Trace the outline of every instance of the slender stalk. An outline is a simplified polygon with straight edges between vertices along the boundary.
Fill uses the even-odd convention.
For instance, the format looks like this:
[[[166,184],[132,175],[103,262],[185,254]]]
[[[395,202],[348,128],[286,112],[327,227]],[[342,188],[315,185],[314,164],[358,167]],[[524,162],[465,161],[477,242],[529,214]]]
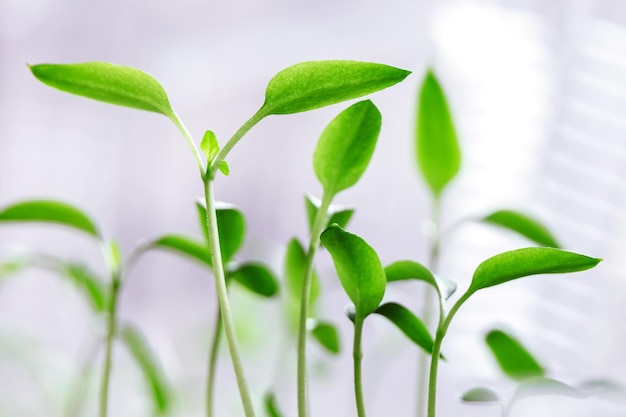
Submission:
[[[221,338],[222,328],[222,321],[220,309],[218,307],[216,318],[215,327],[210,350],[207,380],[206,403],[206,413],[207,417],[213,417],[214,413],[214,387],[217,362],[218,350]]]
[[[121,283],[119,273],[114,272],[111,282],[110,295],[107,323],[106,343],[104,365],[100,389],[100,394],[99,417],[107,417],[108,413],[108,402],[110,381],[112,365],[113,344],[117,330],[117,304],[119,291]]]
[[[200,171],[201,176],[205,176],[206,169],[204,165],[203,158],[200,153],[190,133],[186,127],[174,111],[170,118],[180,131],[188,145],[192,153]]]
[[[306,346],[307,338],[307,331],[306,324],[309,317],[310,297],[312,283],[313,269],[313,263],[317,249],[320,243],[319,237],[327,221],[329,207],[333,196],[325,193],[323,197],[321,205],[317,212],[311,231],[309,247],[306,256],[305,275],[303,279],[298,336],[297,369],[297,388],[298,410],[298,417],[308,417],[307,361]]]
[[[221,253],[217,220],[213,180],[208,178],[204,181],[205,185],[205,196],[207,219],[207,224],[209,232],[209,243],[210,249],[217,295],[232,362],[237,381],[242,403],[246,417],[254,417],[255,415],[246,379],[244,372],[236,335],[234,322],[231,309],[225,280],[225,276]]]
[[[430,368],[428,388],[428,402],[427,417],[435,417],[436,407],[437,379],[438,375],[438,366],[440,358],[441,346],[450,324],[453,318],[463,303],[468,299],[471,294],[470,292],[466,292],[454,305],[445,319],[441,314],[434,342]]]
[[[207,174],[207,179],[214,179],[220,165],[225,159],[227,155],[248,131],[267,115],[263,107],[258,112],[253,115],[228,141],[213,160]]]
[[[100,341],[98,338],[98,343],[96,343],[87,351],[80,369],[79,374],[69,399],[67,406],[65,415],[68,417],[78,417],[81,413],[89,384],[91,374],[100,349]]]
[[[361,345],[363,324],[364,320],[359,313],[355,316],[354,331],[353,355],[354,367],[354,383],[357,413],[358,417],[366,417],[363,395],[362,384],[362,350]]]
[[[441,206],[439,197],[434,196],[433,199],[431,215],[432,227],[430,241],[429,255],[427,267],[435,274],[438,267],[440,248],[441,232],[440,228]],[[429,355],[420,351],[418,355],[417,400],[416,409],[417,413],[417,417],[424,417],[426,409],[425,405],[427,397],[427,392],[426,388],[428,381],[428,365]],[[435,294],[430,288],[426,288],[423,301],[421,316],[428,330],[433,327],[433,314],[435,299]]]

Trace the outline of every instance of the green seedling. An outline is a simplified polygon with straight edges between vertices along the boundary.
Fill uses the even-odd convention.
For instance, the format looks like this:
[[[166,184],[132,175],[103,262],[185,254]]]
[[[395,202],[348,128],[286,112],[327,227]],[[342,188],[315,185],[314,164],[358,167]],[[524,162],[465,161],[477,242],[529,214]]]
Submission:
[[[233,206],[218,204],[216,211],[218,228],[221,237],[220,242],[223,265],[226,265],[225,274],[227,287],[232,282],[236,282],[253,293],[263,297],[272,297],[279,293],[279,284],[273,272],[264,264],[252,261],[240,263],[232,260],[244,242],[245,230],[245,220],[243,214]],[[140,253],[153,249],[168,250],[190,258],[211,269],[212,261],[209,250],[209,231],[206,225],[206,208],[202,202],[196,203],[200,227],[203,232],[203,240],[179,234],[170,234],[159,237],[142,246]],[[208,416],[214,416],[215,388],[215,379],[220,341],[223,330],[221,313],[218,306],[215,316],[215,323],[209,355],[209,364],[207,373],[206,398],[206,408]]]
[[[81,210],[67,203],[50,200],[32,200],[18,203],[0,209],[0,224],[33,222],[55,224],[85,234],[96,242],[101,249],[109,277],[108,283],[86,266],[80,263],[65,261],[53,256],[43,255],[33,255],[21,258],[3,269],[5,274],[12,274],[29,267],[40,267],[58,272],[60,276],[67,278],[79,288],[95,313],[106,316],[106,333],[104,362],[99,391],[99,417],[107,416],[114,344],[115,339],[119,338],[128,349],[143,374],[152,397],[155,415],[165,415],[169,412],[171,401],[171,393],[152,350],[139,330],[130,324],[120,323],[117,314],[119,294],[123,283],[124,270],[120,254],[116,242],[105,240],[95,222]],[[90,374],[98,349],[94,349],[89,355],[83,367],[81,380],[77,385],[78,389],[69,406],[68,416],[77,416],[80,411],[85,381]]]
[[[101,62],[74,64],[45,64],[30,66],[32,73],[43,83],[63,91],[105,102],[158,113],[168,117],[181,132],[192,152],[199,170],[204,188],[211,261],[224,328],[243,406],[246,417],[255,416],[239,350],[228,296],[218,228],[214,188],[217,171],[228,172],[225,160],[228,154],[250,129],[267,116],[297,113],[315,109],[364,96],[399,83],[409,75],[408,71],[380,64],[351,61],[316,61],[294,65],[280,72],[270,80],[266,89],[265,100],[259,110],[220,148],[212,133],[205,134],[202,147],[206,158],[202,156],[190,133],[172,107],[164,89],[155,78],[137,69]],[[315,156],[316,173],[324,187],[324,198],[313,228],[312,241],[307,256],[312,261],[319,235],[325,223],[326,211],[334,194],[350,186],[360,176],[358,164],[353,165],[350,170],[338,169],[323,159],[339,152],[346,159],[359,158],[370,149],[362,143],[347,153],[355,139],[332,144],[332,137],[339,134],[351,135],[356,138],[362,134],[361,130],[375,130],[380,118],[372,117],[378,112],[368,100],[357,104],[342,113],[325,131],[320,142],[326,143]],[[298,377],[299,417],[307,416],[306,394],[305,343],[306,323],[311,280],[309,271],[303,282],[302,312],[300,324]]]
[[[610,392],[623,394],[621,387],[613,381],[605,380],[589,380],[573,386],[552,378],[548,377],[546,369],[522,344],[519,340],[504,331],[495,329],[486,334],[485,340],[502,373],[517,384],[514,393],[506,400],[493,390],[483,387],[472,388],[464,393],[461,397],[462,401],[472,404],[498,404],[501,408],[501,417],[509,416],[515,403],[525,398],[544,395],[556,395],[579,399],[583,399],[602,392]]]

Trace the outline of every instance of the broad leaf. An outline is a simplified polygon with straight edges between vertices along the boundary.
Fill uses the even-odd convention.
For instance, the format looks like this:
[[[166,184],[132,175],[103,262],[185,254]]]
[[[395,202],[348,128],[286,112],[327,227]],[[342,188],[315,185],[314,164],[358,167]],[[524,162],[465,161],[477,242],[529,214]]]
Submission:
[[[428,353],[432,353],[433,345],[433,339],[423,322],[410,311],[401,305],[396,303],[390,302],[379,306],[374,312],[385,317],[393,323],[399,329],[412,341]]]
[[[366,170],[375,148],[382,121],[380,113],[371,101],[367,100],[356,103],[338,115],[324,130],[319,140],[313,156],[313,164],[316,175],[323,187],[325,193],[333,195],[354,185]]]
[[[277,294],[279,290],[278,282],[272,271],[263,264],[253,262],[249,262],[238,267],[229,273],[229,278],[236,281],[256,294],[266,297],[271,297]]]
[[[385,267],[385,271],[388,283],[389,282],[412,279],[424,281],[434,287],[443,301],[447,300],[456,290],[457,286],[454,282],[444,278],[437,278],[423,265],[413,261],[407,260],[397,261]]]
[[[270,391],[264,397],[264,404],[267,417],[284,417],[284,413],[280,412],[276,403],[276,397],[274,393]]]
[[[333,259],[339,278],[344,289],[356,308],[357,316],[365,317],[376,309],[384,296],[386,283],[385,272],[376,251],[361,238],[344,230],[339,225],[332,225],[319,236],[322,243],[330,253]]]
[[[315,323],[311,330],[312,336],[328,351],[333,354],[339,354],[341,349],[340,344],[339,332],[335,326],[327,322],[315,321]]]
[[[520,249],[502,253],[486,260],[478,266],[474,273],[468,293],[472,293],[481,289],[493,286],[519,278],[539,274],[550,274],[576,272],[585,270],[595,267],[602,259],[588,257],[584,255],[552,248],[540,248],[535,247]]]
[[[216,210],[217,221],[222,259],[224,264],[228,263],[239,249],[243,243],[245,236],[245,220],[241,211],[231,205],[223,203],[218,203]],[[198,202],[197,207],[200,221],[204,233],[207,238],[207,246],[208,244],[208,230],[206,224],[206,207],[202,202]]]
[[[354,213],[354,209],[352,208],[334,205],[331,204],[328,211],[329,217],[327,224],[324,227],[324,229],[330,225],[335,223],[339,225],[343,228],[346,228],[349,221]],[[320,201],[311,196],[305,196],[305,203],[309,227],[309,231],[311,231],[316,216],[320,206]]]
[[[149,390],[154,406],[155,412],[159,415],[164,415],[168,413],[171,403],[171,395],[170,390],[156,358],[145,339],[137,328],[126,325],[121,330],[120,335],[122,340],[137,363],[142,372]]]
[[[518,340],[511,336],[500,330],[491,330],[486,337],[486,342],[493,354],[503,372],[509,377],[516,380],[521,380],[533,377],[545,376],[545,370],[539,363]]]
[[[34,76],[45,84],[62,91],[109,103],[163,114],[173,119],[174,114],[165,91],[159,82],[149,74],[134,68],[103,62],[87,62],[74,64],[46,64],[34,65],[30,67]]]
[[[285,260],[285,270],[287,290],[290,297],[299,301],[302,294],[302,285],[304,278],[306,266],[306,253],[304,247],[296,238],[292,238],[288,245]],[[321,292],[321,287],[319,277],[314,270],[311,285],[310,302],[312,307],[318,299]]]
[[[435,196],[439,196],[447,185],[457,174],[460,168],[461,160],[461,151],[458,143],[455,129],[445,95],[433,71],[428,71],[424,79],[419,95],[419,99],[416,132],[416,148],[418,165],[426,182]]]
[[[0,222],[38,222],[58,224],[78,230],[88,234],[98,239],[100,238],[100,234],[94,221],[90,218],[82,211],[75,207],[66,203],[50,200],[31,200],[21,202],[4,208],[0,210]]]
[[[511,210],[499,210],[481,219],[483,222],[499,226],[517,233],[523,236],[541,246],[559,248],[560,246],[556,239],[548,229],[538,221],[522,213]]]
[[[200,242],[193,238],[182,235],[172,234],[163,236],[149,243],[146,247],[149,249],[153,248],[170,250],[189,257],[197,261],[210,267],[212,264],[210,256],[210,248],[202,242]]]
[[[481,387],[477,387],[472,389],[471,389],[462,394],[461,400],[465,402],[480,403],[488,403],[501,402],[502,400],[499,395],[495,392],[487,388]]]
[[[386,65],[373,63],[352,61],[314,61],[296,64],[281,71],[271,79],[266,89],[265,100],[262,110],[265,114],[289,114],[311,110],[353,99],[381,90],[396,84],[405,79],[411,72]]]

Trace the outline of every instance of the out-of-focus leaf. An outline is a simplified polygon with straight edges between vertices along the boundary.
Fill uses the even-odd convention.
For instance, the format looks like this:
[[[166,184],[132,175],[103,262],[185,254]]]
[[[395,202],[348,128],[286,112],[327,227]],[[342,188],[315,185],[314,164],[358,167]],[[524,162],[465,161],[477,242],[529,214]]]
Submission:
[[[381,127],[382,118],[376,106],[368,99],[357,103],[345,110],[332,120],[322,133],[314,153],[313,162],[315,173],[323,187],[324,193],[333,196],[339,192],[353,186],[360,178],[365,171],[373,154]]]
[[[435,197],[439,196],[447,185],[458,173],[461,163],[461,151],[457,139],[456,132],[444,92],[433,71],[429,69],[420,88],[416,130],[416,144],[417,162],[423,176]]]
[[[488,215],[480,220],[486,223],[492,224],[515,232],[523,236],[541,246],[559,248],[560,246],[555,238],[548,228],[535,219],[529,216],[519,212],[511,210],[498,210]]]
[[[347,232],[337,225],[332,225],[324,231],[320,237],[322,243],[331,254],[340,280],[344,289],[356,307],[357,316],[365,317],[378,307],[385,293],[386,281],[385,272],[374,249],[357,235]]]
[[[271,391],[270,391],[265,394],[264,399],[264,404],[267,417],[284,417],[284,414],[280,412],[276,403],[276,398],[275,394]]]
[[[224,264],[228,263],[239,249],[243,243],[245,236],[245,219],[241,211],[231,205],[223,203],[218,203],[216,210],[219,238],[220,236],[220,247],[222,256],[222,260]],[[208,246],[208,231],[206,223],[206,207],[202,202],[198,202],[197,207],[203,230],[207,239]]]
[[[58,266],[59,272],[71,279],[79,289],[83,290],[88,300],[96,312],[105,312],[107,308],[107,301],[108,297],[107,290],[102,279],[85,265],[78,263],[67,262],[59,261]]]
[[[172,119],[174,112],[170,105],[166,92],[158,81],[149,74],[134,68],[103,62],[87,62],[74,64],[44,64],[34,65],[30,67],[34,76],[45,84],[62,91],[104,102],[164,114]]]
[[[312,326],[311,331],[312,336],[329,352],[333,354],[339,354],[341,349],[340,342],[339,333],[337,329],[333,324],[326,322],[316,320],[314,326]]]
[[[57,224],[72,228],[81,231],[99,239],[100,235],[97,227],[94,221],[81,210],[69,204],[63,202],[50,200],[31,200],[17,203],[0,209],[0,222],[39,222]]]
[[[412,341],[428,353],[432,353],[433,345],[433,339],[423,322],[410,311],[398,303],[389,302],[379,306],[374,312],[385,317],[390,321],[408,337]]]
[[[197,261],[210,267],[212,264],[210,257],[210,252],[208,246],[198,241],[194,238],[181,235],[176,235],[172,234],[163,236],[151,242],[147,246],[147,248],[154,248],[171,250],[180,254],[188,256]]]
[[[288,244],[285,262],[285,267],[286,283],[289,295],[296,300],[300,300],[302,293],[302,285],[305,273],[306,263],[306,253],[304,248],[300,242],[294,237]],[[312,306],[316,303],[321,292],[321,287],[319,278],[316,272],[313,271],[311,286],[310,302]]]
[[[329,219],[327,223],[324,227],[324,229],[330,225],[336,223],[345,229],[354,212],[353,208],[331,205],[329,208]],[[305,196],[305,202],[309,226],[309,230],[311,231],[315,217],[316,216],[320,206],[320,201],[310,196]]]
[[[517,339],[506,333],[500,330],[491,330],[486,337],[486,342],[497,361],[502,371],[509,377],[516,380],[522,380],[533,377],[545,376],[545,370],[524,346]]]
[[[502,253],[488,259],[479,265],[475,271],[468,292],[470,294],[481,289],[493,286],[519,278],[539,274],[546,274],[567,273],[581,271],[595,267],[602,260],[583,255],[558,249],[533,247],[520,249]]]
[[[229,278],[240,283],[242,285],[254,293],[266,297],[271,297],[277,294],[279,290],[278,281],[272,271],[266,266],[262,264],[254,262],[248,262],[238,267],[229,273]]]
[[[514,399],[517,400],[524,398],[546,395],[558,395],[573,398],[583,399],[588,397],[588,394],[576,388],[557,380],[544,377],[537,377],[526,379],[520,382],[514,394]]]
[[[498,394],[492,390],[482,387],[478,387],[471,389],[462,394],[461,400],[465,402],[478,403],[488,403],[501,402],[502,400]]]
[[[142,372],[149,390],[154,407],[154,412],[158,415],[165,415],[169,411],[171,404],[171,392],[168,384],[161,370],[159,363],[145,338],[137,328],[129,325],[124,325],[120,332],[120,337],[137,363]]]
[[[387,88],[400,82],[411,73],[408,71],[381,64],[352,61],[314,61],[296,64],[281,71],[272,78],[268,84],[265,96],[265,102],[261,110],[265,114],[289,114],[311,110],[353,99]]]

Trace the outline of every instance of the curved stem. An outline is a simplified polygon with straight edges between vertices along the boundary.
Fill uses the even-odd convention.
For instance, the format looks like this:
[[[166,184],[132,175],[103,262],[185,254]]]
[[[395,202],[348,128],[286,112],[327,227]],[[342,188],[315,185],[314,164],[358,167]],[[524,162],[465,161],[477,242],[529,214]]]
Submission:
[[[192,153],[200,171],[201,176],[204,177],[206,170],[205,166],[203,161],[204,159],[201,155],[191,135],[186,127],[174,111],[170,118],[180,131],[187,143]]]
[[[210,181],[214,179],[220,165],[225,159],[228,154],[232,149],[251,128],[268,115],[263,107],[262,107],[234,134],[224,146],[213,160],[207,172],[207,177]]]
[[[92,373],[95,362],[100,349],[100,338],[87,352],[83,360],[75,386],[67,404],[66,413],[66,417],[78,417],[81,413],[86,395],[88,390],[90,377]]]
[[[205,196],[207,219],[207,223],[209,234],[209,243],[217,295],[221,313],[223,320],[223,324],[234,370],[236,377],[244,411],[246,417],[254,417],[255,413],[253,407],[252,402],[244,372],[236,335],[234,322],[231,309],[225,280],[225,276],[221,253],[217,220],[213,180],[205,179]]]
[[[441,346],[448,329],[449,325],[463,303],[468,299],[471,294],[470,292],[466,292],[454,305],[445,319],[441,315],[434,342],[430,368],[428,390],[428,402],[427,417],[435,417],[436,407],[437,377],[438,375],[438,366],[440,358]]]
[[[121,282],[119,273],[113,273],[111,284],[107,323],[106,338],[106,346],[103,371],[100,389],[100,394],[99,417],[107,417],[108,411],[108,402],[110,381],[112,365],[113,344],[117,330],[117,302]]]
[[[311,231],[310,241],[305,261],[306,262],[302,288],[298,334],[297,371],[297,388],[298,410],[298,417],[308,417],[307,366],[306,352],[307,332],[306,324],[309,317],[310,297],[312,283],[313,269],[313,263],[317,249],[320,242],[319,237],[327,221],[328,214],[327,213],[332,199],[332,195],[328,196],[325,192],[320,207],[317,212]]]
[[[435,196],[433,199],[431,215],[432,227],[430,239],[430,246],[429,257],[427,267],[434,273],[436,273],[439,261],[441,232],[440,228],[441,206],[439,197]],[[417,417],[424,417],[426,409],[425,405],[427,397],[428,370],[428,365],[429,355],[420,351],[418,359],[417,398],[416,410],[417,412]],[[435,294],[430,288],[426,288],[423,301],[421,316],[428,330],[433,327],[433,314],[435,299]],[[441,300],[440,302],[440,312],[441,310]]]
[[[206,413],[207,417],[213,417],[214,413],[214,387],[217,364],[218,350],[221,338],[222,328],[222,319],[220,310],[218,307],[216,318],[215,326],[209,357],[209,363],[207,379],[206,404]]]
[[[353,357],[354,365],[354,383],[357,412],[358,417],[366,417],[362,387],[362,351],[361,347],[362,331],[364,319],[358,313],[355,318],[354,329]]]

